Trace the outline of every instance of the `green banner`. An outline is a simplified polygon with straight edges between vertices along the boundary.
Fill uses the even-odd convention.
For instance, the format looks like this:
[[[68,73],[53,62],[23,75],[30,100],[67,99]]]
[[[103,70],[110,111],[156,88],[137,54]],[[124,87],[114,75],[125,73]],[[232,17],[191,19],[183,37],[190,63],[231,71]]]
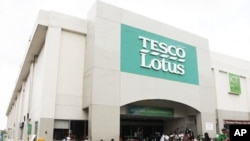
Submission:
[[[230,93],[235,94],[241,94],[240,80],[240,76],[239,76],[235,74],[229,73],[229,77],[230,89]]]
[[[197,58],[196,47],[190,45],[185,43],[181,42],[162,36],[149,32],[133,27],[121,23],[121,64],[120,68],[122,72],[126,72],[131,73],[153,77],[181,82],[198,85],[199,84],[198,71]]]
[[[170,108],[153,107],[144,106],[140,106],[130,105],[128,107],[128,114],[133,115],[151,116],[169,117],[173,117],[174,115],[174,109]]]
[[[32,131],[32,124],[28,124],[28,128],[27,133],[29,135],[31,135]]]

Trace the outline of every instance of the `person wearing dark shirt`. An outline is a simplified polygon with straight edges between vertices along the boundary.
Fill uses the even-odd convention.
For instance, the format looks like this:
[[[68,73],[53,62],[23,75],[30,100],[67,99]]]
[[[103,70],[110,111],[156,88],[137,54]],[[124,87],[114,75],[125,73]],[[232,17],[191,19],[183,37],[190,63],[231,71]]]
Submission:
[[[204,139],[201,141],[211,141],[211,138],[210,138],[208,133],[206,131],[204,134]]]

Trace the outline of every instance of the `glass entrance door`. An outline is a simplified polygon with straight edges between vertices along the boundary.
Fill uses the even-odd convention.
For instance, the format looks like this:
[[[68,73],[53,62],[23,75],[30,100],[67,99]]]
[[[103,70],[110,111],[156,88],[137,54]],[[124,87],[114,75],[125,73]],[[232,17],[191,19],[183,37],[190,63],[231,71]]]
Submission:
[[[144,139],[147,140],[152,140],[154,139],[159,140],[163,131],[163,121],[161,120],[156,120],[134,119],[122,119],[121,122],[120,133],[123,140],[124,140],[143,141]]]

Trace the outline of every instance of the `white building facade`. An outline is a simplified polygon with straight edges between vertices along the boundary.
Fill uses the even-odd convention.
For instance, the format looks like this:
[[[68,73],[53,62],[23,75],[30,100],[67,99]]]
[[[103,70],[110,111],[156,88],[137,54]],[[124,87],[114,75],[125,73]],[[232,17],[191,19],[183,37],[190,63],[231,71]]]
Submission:
[[[168,133],[177,130],[181,133],[187,127],[193,130],[196,136],[208,132],[211,137],[215,137],[222,127],[237,123],[250,123],[250,62],[211,52],[208,45],[208,40],[165,24],[105,3],[98,1],[88,13],[88,19],[81,19],[53,12],[41,11],[38,18],[17,83],[7,110],[8,121],[7,126],[9,139],[16,141],[30,139],[34,134],[38,138],[43,138],[47,141],[53,140],[62,140],[66,135],[80,141],[87,137],[91,141],[118,139],[121,137],[125,139],[158,139],[164,131]],[[138,128],[141,132],[139,136]]]

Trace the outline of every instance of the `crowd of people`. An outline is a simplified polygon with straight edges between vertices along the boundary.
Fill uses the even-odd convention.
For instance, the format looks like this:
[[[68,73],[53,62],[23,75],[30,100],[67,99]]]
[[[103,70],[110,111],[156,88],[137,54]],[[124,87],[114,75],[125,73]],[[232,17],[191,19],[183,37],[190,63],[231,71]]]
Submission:
[[[178,127],[174,132],[170,132],[169,134],[165,133],[164,132],[160,140],[161,141],[193,141],[195,138],[194,134],[192,130],[193,129],[187,128],[186,127],[185,131],[179,131]]]
[[[193,129],[187,128],[186,127],[185,131],[179,131],[178,127],[176,130],[167,134],[168,133],[163,133],[160,139],[160,141],[213,141],[213,140],[206,131],[203,136],[198,136],[196,139],[194,134],[192,130]],[[216,141],[230,141],[229,136],[229,130],[225,128],[223,128],[221,133],[217,135]],[[62,140],[65,141],[73,141],[72,138],[68,137]],[[138,141],[143,141],[146,139],[140,139],[139,137]],[[85,138],[84,141],[88,141],[88,138]],[[123,141],[122,137],[121,139],[120,137],[119,141]],[[137,132],[141,131],[140,130],[139,127]],[[114,139],[111,139],[111,141],[114,141]],[[102,139],[99,141],[103,141]]]
[[[193,132],[191,129],[186,128],[185,132],[178,132],[178,128],[175,132],[169,134],[163,133],[163,135],[161,137],[160,141],[213,141],[213,140],[206,131],[204,134],[205,135],[198,136],[196,139]],[[221,129],[222,133],[218,134],[216,140],[217,141],[230,141],[229,136],[229,130],[225,128]]]

